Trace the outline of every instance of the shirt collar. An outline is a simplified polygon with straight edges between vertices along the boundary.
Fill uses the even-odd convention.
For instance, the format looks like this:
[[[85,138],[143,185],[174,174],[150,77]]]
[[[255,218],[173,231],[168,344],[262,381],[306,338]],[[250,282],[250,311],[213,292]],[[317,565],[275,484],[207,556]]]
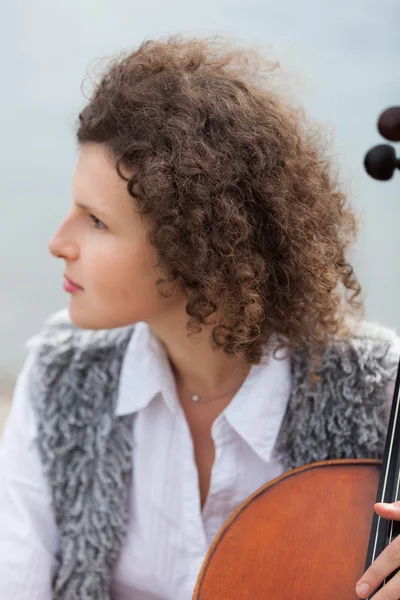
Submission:
[[[168,407],[175,413],[177,400],[176,388],[166,351],[162,343],[152,332],[150,327],[145,322],[138,322],[135,326],[124,356],[121,369],[115,415],[121,416],[136,412],[148,405],[160,393]]]
[[[271,353],[261,364],[252,366],[244,383],[223,413],[225,418],[231,426],[250,447],[266,462],[271,460],[292,388],[292,380],[291,361],[289,352],[282,350],[275,356]]]
[[[270,351],[258,366],[253,364],[245,381],[223,413],[223,418],[250,447],[266,462],[270,462],[292,388],[291,362],[289,353],[285,356],[281,350],[276,356]],[[139,322],[135,326],[122,363],[116,410],[116,415],[121,416],[136,412],[148,405],[159,393],[171,411],[176,412],[178,402],[175,382],[165,348],[161,342],[152,332],[150,327],[145,322]]]

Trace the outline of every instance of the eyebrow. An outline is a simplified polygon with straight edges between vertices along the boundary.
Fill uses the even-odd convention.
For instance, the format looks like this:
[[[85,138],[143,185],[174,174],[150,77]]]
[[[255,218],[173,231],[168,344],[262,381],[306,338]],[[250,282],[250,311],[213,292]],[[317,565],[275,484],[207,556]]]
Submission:
[[[75,202],[75,205],[79,207],[92,213],[94,213],[98,214],[107,218],[110,218],[110,215],[95,207],[92,207],[83,203],[79,202]]]

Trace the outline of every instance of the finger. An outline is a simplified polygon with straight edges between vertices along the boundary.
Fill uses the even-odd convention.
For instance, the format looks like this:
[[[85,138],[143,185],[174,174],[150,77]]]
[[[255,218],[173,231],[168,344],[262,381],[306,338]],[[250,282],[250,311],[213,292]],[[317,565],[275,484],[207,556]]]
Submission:
[[[375,512],[380,516],[386,519],[395,520],[400,520],[400,501],[390,503],[375,503],[374,508]]]
[[[398,573],[387,583],[373,596],[373,600],[400,600],[400,573]],[[359,595],[359,598],[366,598],[369,594],[373,592],[373,588],[372,588],[364,594],[360,595],[357,586],[356,591],[357,595]]]
[[[396,570],[400,565],[400,535],[382,551],[382,552],[367,570],[357,583],[356,586],[356,591],[360,598],[365,598],[384,581],[384,579]],[[365,585],[369,586],[369,591],[360,586]],[[400,587],[397,599],[395,600],[400,600]],[[385,598],[384,594],[381,599]]]

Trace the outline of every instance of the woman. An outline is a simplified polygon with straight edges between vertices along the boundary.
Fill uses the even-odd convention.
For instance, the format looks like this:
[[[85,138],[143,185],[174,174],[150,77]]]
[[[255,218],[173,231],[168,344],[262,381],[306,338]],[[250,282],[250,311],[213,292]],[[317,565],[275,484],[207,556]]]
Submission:
[[[172,39],[142,44],[138,50],[112,62],[80,116],[77,133],[79,153],[73,180],[72,208],[50,242],[50,252],[65,262],[64,289],[70,294],[69,315],[57,314],[31,343],[31,351],[18,382],[1,449],[0,545],[1,557],[0,597],[16,600],[59,599],[189,600],[209,545],[228,516],[253,491],[288,468],[329,457],[381,456],[398,352],[398,339],[385,329],[368,325],[354,317],[361,312],[360,287],[346,254],[355,234],[355,218],[332,172],[330,159],[303,113],[286,103],[270,82],[271,70],[258,58],[214,41]],[[375,588],[400,562],[396,539],[358,584]],[[376,599],[400,598],[400,583],[397,575],[377,594]],[[382,517],[399,518],[397,506],[377,506]],[[358,588],[358,595],[366,598],[367,588]]]

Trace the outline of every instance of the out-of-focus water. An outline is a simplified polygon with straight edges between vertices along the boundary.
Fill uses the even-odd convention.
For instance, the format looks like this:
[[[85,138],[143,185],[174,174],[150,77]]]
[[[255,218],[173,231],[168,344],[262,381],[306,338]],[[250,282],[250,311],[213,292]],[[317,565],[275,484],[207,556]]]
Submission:
[[[400,329],[398,254],[400,250],[400,176],[388,183],[378,183],[367,177],[362,168],[363,153],[371,146],[382,141],[375,128],[376,117],[386,107],[400,104],[400,5],[398,0],[336,0],[308,0],[302,3],[291,0],[203,0],[199,2],[176,0],[169,2],[150,0],[140,4],[125,0],[93,0],[64,2],[16,0],[3,5],[1,26],[1,82],[0,111],[2,143],[0,147],[1,168],[0,187],[1,208],[0,253],[0,379],[13,378],[19,370],[25,355],[24,340],[36,331],[49,313],[65,305],[67,298],[61,287],[63,266],[48,255],[47,241],[67,209],[70,201],[70,180],[76,152],[73,130],[76,115],[84,101],[80,88],[88,64],[92,60],[138,44],[144,39],[176,33],[229,35],[248,45],[259,44],[273,46],[273,57],[279,57],[288,68],[298,72],[303,80],[298,92],[313,117],[328,124],[335,135],[335,145],[343,172],[363,221],[363,231],[356,250],[355,263],[366,292],[368,317]]]

